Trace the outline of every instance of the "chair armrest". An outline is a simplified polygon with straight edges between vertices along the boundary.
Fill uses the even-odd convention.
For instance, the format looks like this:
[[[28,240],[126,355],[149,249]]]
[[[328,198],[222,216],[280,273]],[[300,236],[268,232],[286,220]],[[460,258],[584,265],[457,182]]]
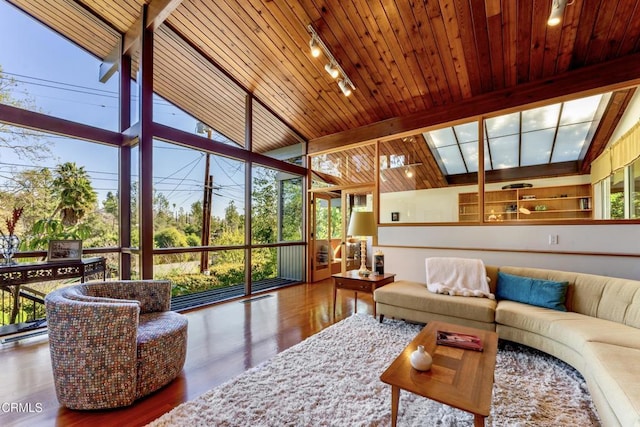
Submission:
[[[123,280],[121,281],[93,282],[84,284],[87,295],[98,297],[127,300],[134,300],[139,302],[141,313],[169,311],[171,303],[171,282],[167,280]]]
[[[137,333],[140,309],[137,301],[109,301],[103,302],[72,299],[67,298],[64,292],[53,291],[45,297],[50,351],[54,377],[58,398],[63,405],[73,409],[88,409],[124,406],[132,403],[136,396],[137,372]],[[109,392],[105,394],[105,384],[110,384]]]

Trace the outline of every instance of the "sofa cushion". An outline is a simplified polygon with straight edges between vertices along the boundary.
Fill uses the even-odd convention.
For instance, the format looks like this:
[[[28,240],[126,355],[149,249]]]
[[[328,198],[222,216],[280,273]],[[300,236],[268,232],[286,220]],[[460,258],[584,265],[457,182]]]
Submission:
[[[589,319],[589,317],[581,314],[569,312],[564,312],[507,300],[503,300],[498,303],[496,310],[496,323],[541,335],[548,336],[552,324],[557,321],[561,320],[572,319],[578,320],[585,319]]]
[[[606,343],[590,342],[584,345],[583,353],[588,371],[584,373],[586,380],[595,382],[600,389],[618,418],[621,426],[635,426],[640,425],[640,372],[640,366],[637,362],[640,358],[640,349],[623,347]]]
[[[582,318],[569,317],[564,319],[559,319],[551,325],[548,332],[548,336],[554,340],[563,342],[578,351],[582,351],[586,342],[600,342],[625,347],[640,349],[640,330],[619,323],[576,314]]]
[[[605,284],[597,311],[597,317],[606,319],[621,323],[638,328],[640,327],[640,281],[617,278],[607,277],[601,279]]]
[[[484,322],[494,322],[495,316],[496,301],[486,298],[442,295],[429,292],[424,283],[400,280],[375,290],[374,300],[379,303],[407,308],[408,309],[439,314]]]
[[[566,311],[565,302],[568,282],[559,282],[520,276],[499,272],[496,293],[496,298],[516,301],[561,311]]]
[[[585,343],[591,341],[598,341],[606,343],[640,349],[640,329],[633,328],[625,325],[572,312],[561,312],[507,300],[499,301],[496,310],[496,323],[541,335],[569,346],[580,353]]]

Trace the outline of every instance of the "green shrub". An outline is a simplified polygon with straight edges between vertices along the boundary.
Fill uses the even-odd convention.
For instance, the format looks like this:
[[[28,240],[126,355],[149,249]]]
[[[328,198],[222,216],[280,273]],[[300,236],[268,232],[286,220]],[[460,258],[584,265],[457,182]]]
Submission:
[[[224,286],[230,286],[245,283],[244,264],[236,264],[228,263],[226,264],[218,264],[211,266],[210,271],[212,275],[217,277],[220,282]]]
[[[217,263],[210,266],[209,275],[198,273],[185,273],[176,268],[172,269],[158,278],[169,279],[172,283],[172,296],[178,296],[241,284],[245,283],[245,276],[244,263],[232,262],[225,263]],[[275,277],[277,269],[275,263],[271,259],[258,257],[252,266],[252,277],[254,281]]]
[[[187,244],[192,247],[195,246],[199,246],[201,243],[201,237],[195,234],[188,234],[186,237]]]
[[[217,277],[210,275],[209,276],[202,274],[169,274],[164,278],[171,280],[172,284],[172,296],[184,295],[208,290],[221,287]]]

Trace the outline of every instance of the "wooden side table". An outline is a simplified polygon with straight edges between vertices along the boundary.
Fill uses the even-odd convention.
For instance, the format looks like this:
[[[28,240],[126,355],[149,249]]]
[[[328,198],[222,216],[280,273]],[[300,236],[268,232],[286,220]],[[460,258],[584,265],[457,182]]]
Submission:
[[[334,285],[333,294],[333,316],[335,316],[337,293],[337,289],[345,289],[355,291],[355,298],[356,302],[355,307],[355,311],[357,314],[357,296],[358,292],[364,292],[373,295],[374,291],[378,288],[393,282],[396,274],[391,274],[387,273],[382,275],[374,275],[373,273],[367,277],[361,276],[359,275],[357,270],[352,270],[345,273],[340,273],[332,275]],[[376,308],[374,300],[373,309],[373,316],[376,317]]]

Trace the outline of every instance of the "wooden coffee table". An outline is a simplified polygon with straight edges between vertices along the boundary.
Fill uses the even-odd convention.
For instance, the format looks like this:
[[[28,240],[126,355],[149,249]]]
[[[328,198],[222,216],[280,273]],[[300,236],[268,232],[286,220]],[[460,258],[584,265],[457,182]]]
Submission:
[[[394,282],[395,274],[386,273],[379,275],[375,275],[372,273],[366,277],[358,275],[358,270],[352,270],[345,273],[332,274],[334,286],[333,293],[333,316],[335,317],[337,294],[337,289],[345,289],[355,291],[355,311],[357,314],[357,296],[358,292],[363,292],[371,294],[378,288],[390,283]],[[374,300],[373,305],[373,316],[376,317],[376,306]]]
[[[495,332],[460,326],[433,320],[425,327],[394,361],[380,377],[382,381],[392,386],[392,426],[396,426],[400,391],[402,389],[439,402],[474,414],[474,426],[484,426],[485,419],[490,413],[498,337]],[[436,344],[436,330],[443,330],[478,335],[482,341],[485,350],[480,352],[439,345]],[[432,355],[433,364],[430,370],[422,372],[411,367],[410,355],[419,345],[423,345],[428,353]]]

